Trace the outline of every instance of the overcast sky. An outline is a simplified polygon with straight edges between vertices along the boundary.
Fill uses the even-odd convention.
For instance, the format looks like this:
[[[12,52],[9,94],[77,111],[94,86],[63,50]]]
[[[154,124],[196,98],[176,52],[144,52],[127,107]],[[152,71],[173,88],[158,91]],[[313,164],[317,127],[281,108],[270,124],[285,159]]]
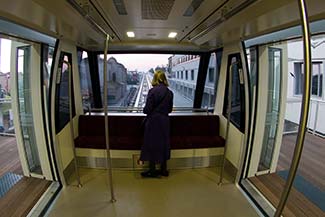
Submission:
[[[124,65],[127,69],[131,71],[135,70],[147,72],[150,68],[156,68],[154,67],[164,65],[165,67],[168,63],[168,57],[172,56],[170,54],[117,54],[113,55],[108,55],[108,58],[112,56],[116,58],[117,62],[118,62]]]
[[[1,51],[0,58],[0,72],[6,73],[10,71],[10,67],[11,49],[11,41],[6,39],[1,39],[1,48],[0,53]]]

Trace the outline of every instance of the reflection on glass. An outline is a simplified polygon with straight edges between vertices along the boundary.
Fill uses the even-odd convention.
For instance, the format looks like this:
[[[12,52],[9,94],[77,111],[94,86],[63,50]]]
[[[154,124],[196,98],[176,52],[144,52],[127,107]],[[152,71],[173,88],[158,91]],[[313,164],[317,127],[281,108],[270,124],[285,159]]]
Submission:
[[[72,91],[70,92],[72,93],[71,97],[72,107],[72,116],[76,115],[75,114],[74,102],[73,85],[73,79],[72,77],[71,83],[71,87],[70,87],[69,82],[69,76],[71,72],[72,74],[72,58],[71,54],[65,53],[61,53],[60,57],[59,64],[60,77],[58,78],[59,82],[58,84],[57,82],[56,109],[56,116],[58,120],[54,123],[56,123],[56,133],[60,132],[69,121],[70,119],[70,110],[69,91],[69,87]]]
[[[225,94],[223,113],[224,117],[228,117],[228,96],[229,82],[230,84],[229,77],[229,73],[232,73],[232,83],[231,106],[231,110],[230,121],[238,128],[243,132],[244,131],[245,115],[245,104],[244,85],[243,81],[240,54],[234,54],[228,56],[228,65],[226,85]]]
[[[275,138],[276,138],[279,119],[281,90],[281,77],[282,73],[281,60],[282,56],[281,49],[275,48],[269,48],[269,65],[268,94],[268,98],[266,118],[264,135],[263,142],[258,171],[262,171],[265,170],[270,169],[275,145]]]
[[[51,72],[52,60],[53,62],[54,47],[53,47],[46,45],[42,45],[43,51],[43,84],[46,88],[46,96],[47,102],[49,99],[49,88]]]
[[[82,98],[82,102],[84,111],[94,107],[94,103],[92,87],[91,81],[89,64],[88,53],[85,51],[78,51],[78,62],[80,81],[80,85]]]
[[[210,60],[209,62],[207,75],[202,101],[202,108],[214,108],[215,104],[216,97],[220,71],[221,62],[222,54],[222,49],[220,49],[214,53],[211,53]]]
[[[32,109],[31,85],[30,74],[31,74],[30,67],[30,46],[22,47],[17,49],[17,62],[17,84],[18,106],[19,116],[22,136],[23,140],[23,144],[25,151],[30,172],[40,174],[42,174],[38,152],[36,142],[35,134],[34,129]]]

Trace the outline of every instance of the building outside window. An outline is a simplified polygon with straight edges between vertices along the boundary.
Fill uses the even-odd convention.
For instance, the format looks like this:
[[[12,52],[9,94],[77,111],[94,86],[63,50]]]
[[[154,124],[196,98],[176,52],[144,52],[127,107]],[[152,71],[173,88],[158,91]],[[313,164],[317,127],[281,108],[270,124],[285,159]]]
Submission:
[[[321,70],[322,66],[322,62],[313,62],[312,67],[312,73],[311,88],[311,92],[312,96],[318,97],[322,97],[323,85],[323,74]],[[294,75],[291,76],[294,76],[294,93],[297,95],[302,95],[303,86],[304,80],[303,69],[304,65],[300,62],[296,62],[295,64],[294,62]]]
[[[191,70],[191,79],[193,82],[194,78],[194,70]]]
[[[313,63],[312,66],[312,94],[313,96],[322,97],[322,93],[323,79],[323,75],[321,69],[321,63]]]
[[[188,80],[188,71],[186,69],[185,74],[185,79]]]
[[[294,78],[294,93],[297,95],[301,95],[302,93],[303,78],[302,69],[302,63],[300,62],[296,63],[294,63],[294,75],[292,75]]]

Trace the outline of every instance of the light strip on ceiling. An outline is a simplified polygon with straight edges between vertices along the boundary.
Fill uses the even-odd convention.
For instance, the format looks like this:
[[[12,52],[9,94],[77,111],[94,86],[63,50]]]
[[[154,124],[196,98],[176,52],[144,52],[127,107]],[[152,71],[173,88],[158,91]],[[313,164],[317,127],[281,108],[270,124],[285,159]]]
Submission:
[[[134,38],[135,37],[135,33],[131,31],[129,31],[128,33],[127,31],[127,36],[131,38]]]
[[[175,32],[170,32],[168,36],[168,38],[175,38],[177,35],[177,33]]]

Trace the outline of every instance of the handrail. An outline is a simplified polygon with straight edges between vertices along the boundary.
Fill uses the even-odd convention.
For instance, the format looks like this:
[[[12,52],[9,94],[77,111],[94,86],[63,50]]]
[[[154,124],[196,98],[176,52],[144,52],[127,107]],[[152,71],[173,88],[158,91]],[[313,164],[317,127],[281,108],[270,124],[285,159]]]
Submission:
[[[181,112],[185,111],[200,112],[206,112],[208,113],[214,109],[213,107],[205,108],[201,108],[183,107],[174,107],[173,110],[173,112]],[[143,111],[143,107],[108,107],[108,111],[132,111],[132,112],[136,111],[142,113]],[[87,112],[103,112],[104,110],[104,108],[92,108],[87,110],[89,111]]]
[[[275,217],[280,217],[282,213],[289,195],[299,164],[303,148],[306,129],[308,119],[308,115],[310,100],[310,94],[311,72],[311,52],[310,33],[309,28],[308,15],[306,7],[306,4],[304,0],[298,0],[298,4],[299,6],[302,25],[303,34],[304,50],[304,69],[305,73],[304,74],[305,88],[303,94],[303,98],[301,108],[301,112],[299,128],[294,152],[293,157],[288,176],[287,181],[285,185],[284,190],[282,193],[281,198],[276,210]]]
[[[108,89],[107,84],[108,86],[107,77],[107,53],[108,49],[109,35],[106,35],[105,47],[104,54],[104,69],[103,67],[104,73],[104,86],[103,84],[104,90],[104,104],[105,130],[105,134],[106,154],[106,166],[108,170],[108,176],[109,180],[111,197],[111,201],[112,203],[116,202],[114,191],[112,173],[112,163],[110,150],[109,141],[109,137],[108,120],[108,115],[107,117],[108,110],[107,101],[108,92],[107,94]]]

